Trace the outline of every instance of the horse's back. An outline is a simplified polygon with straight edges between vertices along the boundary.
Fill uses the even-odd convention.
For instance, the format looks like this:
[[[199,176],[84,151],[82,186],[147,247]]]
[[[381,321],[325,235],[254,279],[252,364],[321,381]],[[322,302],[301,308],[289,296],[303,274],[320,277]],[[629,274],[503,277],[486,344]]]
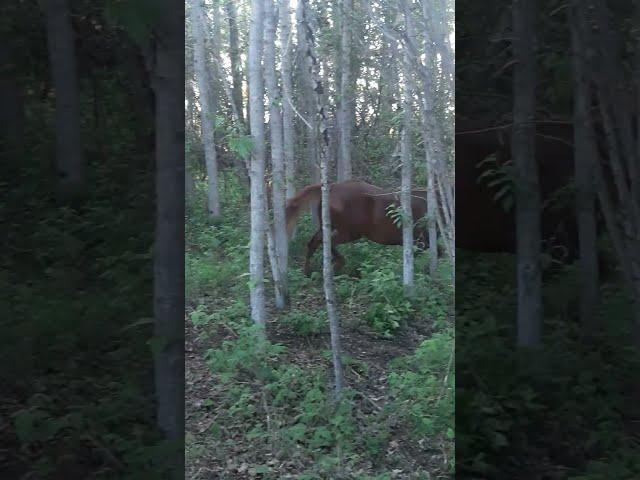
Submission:
[[[365,182],[353,180],[336,183],[331,185],[331,209],[332,221],[336,227],[344,233],[350,238],[356,239],[368,235],[374,220],[372,215],[376,196],[384,193],[383,189]]]

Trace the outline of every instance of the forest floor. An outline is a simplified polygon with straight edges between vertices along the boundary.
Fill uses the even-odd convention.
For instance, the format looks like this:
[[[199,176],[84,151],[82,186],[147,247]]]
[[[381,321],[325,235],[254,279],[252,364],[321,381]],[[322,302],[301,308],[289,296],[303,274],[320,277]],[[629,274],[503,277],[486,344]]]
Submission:
[[[246,259],[237,252],[247,238],[234,227],[220,226],[218,260],[227,260],[225,272],[204,274],[203,265],[215,262],[201,243],[187,255],[186,382],[186,448],[187,478],[194,480],[215,478],[226,479],[423,479],[450,478],[453,462],[453,404],[452,371],[452,287],[428,286],[437,300],[429,308],[405,306],[397,297],[398,289],[387,283],[400,280],[400,250],[361,242],[346,248],[360,259],[348,258],[347,273],[336,277],[340,308],[342,348],[346,388],[346,407],[332,404],[332,367],[321,277],[318,272],[307,278],[300,273],[300,245],[294,245],[291,263],[291,305],[283,312],[278,312],[269,298],[267,333],[269,343],[279,352],[252,368],[254,343],[245,341],[244,326],[248,324],[248,289],[242,273]],[[428,359],[430,347],[439,357],[431,363],[438,374],[414,366],[421,347]],[[367,290],[371,284],[378,285],[382,294]],[[260,372],[265,363],[272,367],[266,375]],[[388,319],[398,319],[398,326],[386,325]],[[298,244],[308,236],[303,226]],[[355,263],[365,264],[364,270],[356,272]],[[427,288],[424,274],[417,278]],[[383,311],[372,316],[375,306]],[[439,333],[448,332],[444,341]]]
[[[213,335],[204,327],[194,325],[187,317],[185,337],[186,369],[185,373],[186,425],[191,450],[195,445],[201,454],[188,463],[187,478],[194,480],[213,478],[264,478],[250,468],[260,463],[252,446],[238,437],[232,449],[225,448],[225,457],[219,455],[217,441],[210,436],[210,428],[219,414],[215,408],[207,408],[208,403],[216,397],[218,387],[204,358],[207,350],[219,346],[226,340],[233,338],[233,333],[222,327]],[[374,331],[357,321],[357,312],[342,310],[341,315],[343,326],[341,338],[343,354],[351,360],[345,369],[345,383],[356,392],[356,409],[365,415],[380,413],[390,394],[388,379],[390,361],[412,353],[419,344],[430,336],[430,326],[417,323],[396,333],[392,340],[381,339]],[[436,448],[421,449],[405,430],[398,429],[392,432],[388,447],[384,454],[395,466],[388,477],[395,479],[421,478],[418,472],[430,472],[433,478],[449,478],[442,468],[447,462],[447,452]],[[330,337],[328,332],[302,338],[292,329],[278,323],[275,308],[270,304],[267,330],[270,342],[287,346],[286,361],[307,370],[319,365],[331,366],[326,354],[330,347]],[[298,478],[292,475],[309,467],[302,462],[269,457],[271,452],[266,452],[263,460],[272,467],[271,474],[279,474],[268,478]],[[363,478],[356,475],[374,475],[372,469],[361,469],[348,478]],[[304,306],[323,301],[314,295],[306,295]],[[215,309],[215,300],[209,304]]]

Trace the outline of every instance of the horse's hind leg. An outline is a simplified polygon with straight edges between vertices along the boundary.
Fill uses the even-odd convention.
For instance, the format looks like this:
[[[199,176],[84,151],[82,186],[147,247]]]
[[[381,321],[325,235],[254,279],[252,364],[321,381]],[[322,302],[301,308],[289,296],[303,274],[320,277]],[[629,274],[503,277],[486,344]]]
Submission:
[[[322,241],[322,237],[321,230],[318,230],[313,236],[308,243],[307,249],[307,253],[305,261],[304,270],[304,275],[309,276],[311,272],[310,262],[312,256]]]

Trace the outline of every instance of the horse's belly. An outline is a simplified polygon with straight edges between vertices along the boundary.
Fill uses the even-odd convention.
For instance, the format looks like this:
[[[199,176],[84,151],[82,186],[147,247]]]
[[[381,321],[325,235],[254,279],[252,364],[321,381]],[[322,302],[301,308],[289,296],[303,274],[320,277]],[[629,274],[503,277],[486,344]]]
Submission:
[[[398,245],[402,243],[402,233],[391,221],[384,221],[373,224],[366,237],[377,243],[385,245]]]

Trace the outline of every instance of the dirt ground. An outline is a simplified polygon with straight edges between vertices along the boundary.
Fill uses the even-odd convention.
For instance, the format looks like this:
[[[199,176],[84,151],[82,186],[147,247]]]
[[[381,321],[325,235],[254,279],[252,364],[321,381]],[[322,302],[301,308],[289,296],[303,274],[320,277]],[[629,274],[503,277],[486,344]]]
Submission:
[[[215,385],[210,371],[203,358],[204,352],[220,344],[232,334],[223,328],[214,336],[201,336],[202,330],[186,318],[186,382],[185,386],[186,404],[186,424],[188,449],[186,478],[191,480],[216,479],[289,478],[303,472],[308,465],[294,458],[287,460],[273,458],[267,461],[278,474],[265,477],[251,470],[250,465],[256,461],[252,445],[240,436],[234,448],[234,458],[223,458],[216,450],[216,442],[211,438],[210,430],[220,413],[215,406]],[[411,354],[419,344],[430,336],[430,322],[418,320],[403,328],[389,340],[382,339],[361,322],[356,305],[351,311],[343,306],[341,313],[343,354],[355,360],[353,364],[345,365],[345,383],[356,392],[356,415],[361,417],[381,410],[389,398],[388,375],[390,361],[398,357]],[[403,431],[395,428],[391,433],[386,454],[394,466],[387,469],[393,479],[406,479],[419,478],[416,472],[430,472],[430,478],[450,478],[442,469],[447,454],[435,446],[418,444]],[[287,346],[286,360],[302,368],[325,364],[329,368],[329,361],[324,354],[330,347],[329,333],[304,338],[279,323],[271,305],[267,329],[269,341]],[[321,299],[310,296],[297,301],[309,309],[314,302],[319,309]],[[370,475],[379,472],[370,465],[362,465],[361,476]],[[342,478],[360,478],[358,474],[351,473]],[[369,368],[358,368],[359,361],[365,363]],[[211,308],[213,299],[205,299]]]

